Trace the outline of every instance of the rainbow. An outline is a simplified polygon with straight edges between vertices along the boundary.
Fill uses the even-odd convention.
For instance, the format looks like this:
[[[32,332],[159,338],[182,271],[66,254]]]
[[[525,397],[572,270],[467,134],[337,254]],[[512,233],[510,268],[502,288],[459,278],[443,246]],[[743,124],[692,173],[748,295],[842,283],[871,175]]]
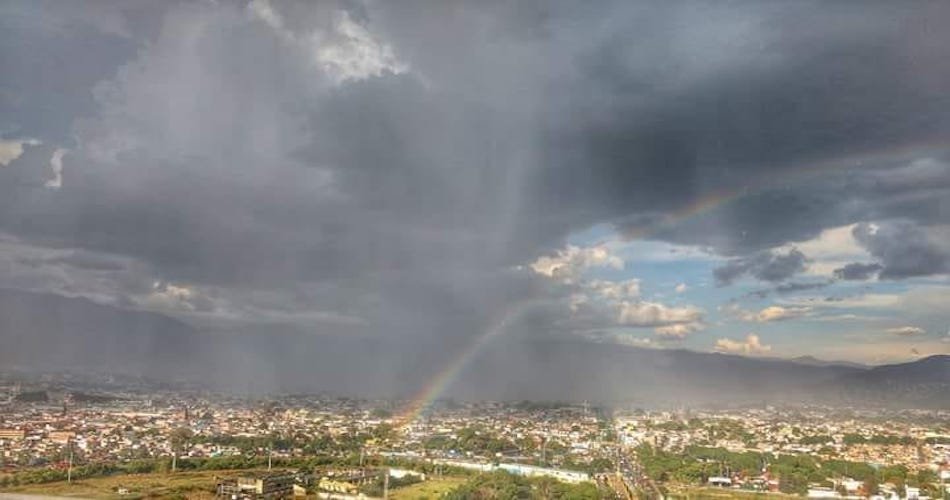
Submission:
[[[399,426],[409,425],[416,421],[440,396],[457,377],[461,370],[466,367],[477,354],[494,338],[502,334],[507,330],[509,323],[529,308],[537,300],[521,300],[505,310],[500,320],[482,334],[476,337],[472,342],[447,364],[444,370],[438,374],[412,398],[406,408],[395,420]]]
[[[889,147],[793,164],[780,164],[764,169],[764,173],[749,178],[741,187],[718,190],[664,216],[659,222],[635,229],[624,236],[630,239],[647,239],[662,230],[671,228],[687,220],[712,211],[753,193],[762,192],[775,187],[779,183],[798,183],[828,172],[914,160],[926,156],[937,156],[950,152],[950,137],[936,137]],[[446,365],[437,375],[412,398],[404,411],[395,420],[400,425],[408,425],[417,420],[448,387],[489,341],[505,332],[510,321],[525,311],[533,301],[521,301],[506,310],[501,319],[491,328],[479,336]]]
[[[714,191],[664,216],[658,223],[646,224],[624,234],[629,239],[646,239],[665,229],[669,229],[688,220],[713,211],[748,195],[774,189],[780,183],[789,185],[806,181],[814,177],[836,171],[843,171],[856,168],[912,161],[927,156],[939,156],[950,152],[950,137],[938,136],[906,143],[900,145],[855,152],[845,155],[789,164],[775,164],[762,169],[760,174],[749,177],[739,186]]]

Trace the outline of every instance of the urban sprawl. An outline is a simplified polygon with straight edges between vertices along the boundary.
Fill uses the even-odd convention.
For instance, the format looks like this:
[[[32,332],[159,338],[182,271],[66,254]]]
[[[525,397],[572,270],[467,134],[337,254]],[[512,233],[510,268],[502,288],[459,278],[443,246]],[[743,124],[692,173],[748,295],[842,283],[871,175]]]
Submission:
[[[632,404],[610,408],[589,404],[522,402],[468,402],[437,400],[412,413],[413,402],[298,395],[262,398],[240,398],[183,391],[76,391],[53,385],[9,383],[0,387],[0,491],[27,492],[35,485],[127,474],[183,474],[189,471],[216,471],[214,484],[183,497],[276,498],[303,495],[327,498],[384,498],[422,483],[452,480],[452,488],[438,494],[443,498],[698,498],[705,496],[790,495],[825,498],[933,499],[950,497],[950,410],[839,408],[811,406],[780,407],[641,409]],[[143,492],[121,487],[115,495],[143,496]]]

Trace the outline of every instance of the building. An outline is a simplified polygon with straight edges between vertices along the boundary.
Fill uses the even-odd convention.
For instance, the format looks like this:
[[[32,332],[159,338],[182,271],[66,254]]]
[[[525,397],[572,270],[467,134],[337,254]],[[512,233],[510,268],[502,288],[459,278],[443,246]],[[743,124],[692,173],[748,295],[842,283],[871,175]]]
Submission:
[[[813,488],[809,488],[807,492],[807,498],[840,498],[841,496],[838,492],[833,489],[824,487],[817,487]]]
[[[849,478],[844,478],[837,483],[846,490],[845,491],[849,494],[856,494],[864,488],[864,483],[865,482]]]
[[[527,465],[502,463],[496,467],[512,474],[528,477],[549,477],[564,482],[575,484],[591,480],[590,474],[583,472],[565,470],[540,467]]]
[[[325,477],[326,478],[321,478],[317,486],[319,490],[333,493],[337,493],[347,495],[354,495],[358,493],[360,487],[358,484],[349,482],[348,481],[329,478]]]
[[[75,432],[71,431],[52,431],[48,433],[48,437],[52,442],[60,444],[66,444],[70,441],[75,438]]]
[[[321,478],[318,483],[317,488],[322,491],[345,494],[354,494],[358,493],[361,486],[372,483],[380,478],[384,473],[384,471],[363,469],[352,470],[333,473]]]
[[[26,434],[25,430],[21,429],[0,429],[0,440],[5,440],[24,439]]]
[[[549,477],[561,481],[575,484],[591,480],[591,474],[584,472],[574,471],[541,467],[519,464],[507,463],[495,464],[455,460],[434,460],[433,463],[482,472],[491,472],[497,470],[502,470],[515,475],[530,477]]]
[[[389,476],[395,479],[401,479],[407,477],[414,477],[422,481],[426,480],[426,475],[423,473],[411,470],[405,469],[393,468],[389,468],[388,471]]]
[[[217,485],[217,497],[225,499],[238,500],[275,499],[290,498],[294,493],[295,477],[293,473],[282,471],[277,472],[250,473],[235,477],[221,479]]]
[[[708,478],[708,484],[712,486],[723,487],[732,487],[732,482],[731,478],[725,477],[713,476]]]

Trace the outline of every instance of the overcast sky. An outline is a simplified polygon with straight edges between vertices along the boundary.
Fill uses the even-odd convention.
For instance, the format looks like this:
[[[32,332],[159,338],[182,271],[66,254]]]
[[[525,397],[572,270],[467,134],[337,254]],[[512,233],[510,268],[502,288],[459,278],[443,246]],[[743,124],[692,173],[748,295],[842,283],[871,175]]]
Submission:
[[[207,330],[254,332],[279,327],[321,335],[346,335],[467,346],[499,337],[571,340],[779,357],[810,356],[878,363],[950,352],[950,4],[944,2],[744,2],[372,1],[27,1],[0,3],[0,287],[86,298],[115,308],[161,312]]]

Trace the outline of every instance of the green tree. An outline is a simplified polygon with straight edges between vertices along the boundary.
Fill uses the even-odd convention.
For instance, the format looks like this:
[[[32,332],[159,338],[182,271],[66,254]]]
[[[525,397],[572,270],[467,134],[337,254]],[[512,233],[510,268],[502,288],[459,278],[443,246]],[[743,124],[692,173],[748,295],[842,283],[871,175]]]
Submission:
[[[868,495],[873,495],[877,493],[879,486],[879,482],[878,477],[876,472],[872,472],[868,474],[863,477],[865,493]]]
[[[177,468],[177,458],[178,456],[193,437],[193,433],[189,428],[183,427],[179,427],[172,431],[169,436],[169,441],[173,455],[172,460],[172,469],[174,472]]]

